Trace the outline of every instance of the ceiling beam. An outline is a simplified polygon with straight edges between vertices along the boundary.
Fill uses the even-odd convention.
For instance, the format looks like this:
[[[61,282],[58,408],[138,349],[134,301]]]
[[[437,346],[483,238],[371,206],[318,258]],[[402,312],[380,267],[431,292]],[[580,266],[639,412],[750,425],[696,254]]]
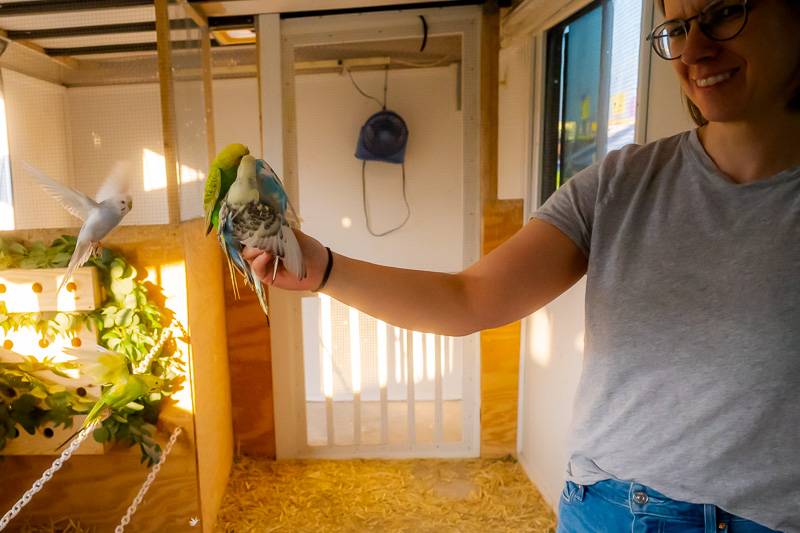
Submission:
[[[191,3],[208,17],[278,13],[285,17],[287,13],[303,13],[307,16],[318,15],[322,12],[333,10],[345,12],[364,12],[376,10],[419,9],[427,7],[442,7],[483,3],[484,0],[441,0],[437,1],[425,0],[329,0],[325,1],[315,0],[190,0]],[[320,9],[321,4],[326,7]]]
[[[52,57],[89,55],[102,54],[132,52],[138,52],[157,51],[157,42],[151,42],[149,43],[136,43],[79,47],[63,48],[43,48],[43,52]],[[202,43],[198,40],[179,40],[177,41],[171,41],[171,47],[175,50],[188,49],[188,48],[200,50]],[[216,41],[212,41],[211,46],[215,48],[220,46]],[[225,47],[228,48],[241,45],[229,45]]]
[[[97,10],[152,5],[152,0],[82,0],[78,1],[72,0],[29,0],[25,1],[8,2],[0,4],[0,17],[41,15],[59,12],[82,11]]]
[[[147,32],[156,32],[156,26],[154,21],[124,23],[103,25],[40,29],[30,30],[8,30],[4,36],[11,40],[30,40],[50,38],[105,35]],[[248,28],[254,28],[254,16],[235,16],[231,17],[212,17],[207,20],[211,30],[222,30]],[[185,28],[186,21],[191,19],[178,19],[169,21],[171,28],[176,29]]]
[[[157,42],[147,42],[145,43],[136,43],[79,47],[61,48],[43,48],[44,53],[52,57],[67,56],[71,56],[128,52],[157,51]]]

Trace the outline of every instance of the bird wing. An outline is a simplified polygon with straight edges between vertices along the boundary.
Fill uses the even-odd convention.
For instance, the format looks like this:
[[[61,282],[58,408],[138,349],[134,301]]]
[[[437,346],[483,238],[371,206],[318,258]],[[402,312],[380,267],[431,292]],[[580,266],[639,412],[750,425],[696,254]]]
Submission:
[[[206,233],[209,233],[214,226],[213,216],[218,202],[221,190],[221,182],[222,178],[220,168],[216,166],[212,166],[207,177],[204,188],[204,196],[203,200],[206,229]]]
[[[93,243],[79,235],[75,248],[68,264],[66,272],[57,290],[57,295],[68,282],[76,269],[80,267],[90,258],[94,251],[94,247]]]
[[[282,259],[287,270],[302,280],[306,275],[303,257],[297,238],[286,220],[280,213],[276,213],[268,204],[264,203],[257,204],[251,203],[237,215],[232,226],[234,234],[238,236],[242,244],[272,253]]]
[[[83,220],[87,219],[92,209],[96,208],[98,204],[82,193],[70,187],[60,183],[52,179],[39,169],[27,162],[23,161],[23,165],[27,172],[31,174],[39,183],[41,187],[60,203],[74,216]]]
[[[290,226],[284,220],[274,232],[269,234],[265,231],[256,231],[252,236],[242,240],[243,244],[269,252],[281,258],[284,262],[286,269],[300,279],[304,278],[306,274],[302,253],[296,237]]]
[[[274,208],[280,211],[291,225],[299,227],[301,220],[293,206],[283,185],[282,181],[266,161],[260,159],[256,161],[257,176],[257,180],[261,201],[269,204]]]
[[[219,241],[227,261],[235,296],[238,300],[238,288],[235,275],[234,270],[238,271],[245,279],[247,284],[253,288],[256,293],[259,303],[264,313],[268,317],[268,305],[266,292],[261,282],[255,277],[250,268],[250,266],[242,256],[240,252],[240,248],[242,243],[238,243],[233,230],[233,223],[234,214],[225,200],[223,200],[220,211],[220,221],[218,235]]]
[[[96,195],[97,202],[99,203],[116,195],[129,193],[130,183],[128,178],[130,165],[125,161],[117,161],[99,189]]]
[[[63,348],[64,353],[74,356],[79,365],[82,373],[90,376],[96,380],[97,384],[101,385],[118,381],[121,376],[125,376],[129,373],[128,366],[128,360],[124,355],[114,352],[99,345],[91,348],[75,348],[67,347]]]

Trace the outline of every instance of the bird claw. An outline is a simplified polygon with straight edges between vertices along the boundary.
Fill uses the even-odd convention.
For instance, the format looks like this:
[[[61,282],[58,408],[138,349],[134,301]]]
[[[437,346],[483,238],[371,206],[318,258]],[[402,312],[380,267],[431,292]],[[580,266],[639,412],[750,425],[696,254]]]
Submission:
[[[273,273],[272,278],[272,282],[274,282],[276,277],[278,266],[279,261],[279,257],[275,255]]]

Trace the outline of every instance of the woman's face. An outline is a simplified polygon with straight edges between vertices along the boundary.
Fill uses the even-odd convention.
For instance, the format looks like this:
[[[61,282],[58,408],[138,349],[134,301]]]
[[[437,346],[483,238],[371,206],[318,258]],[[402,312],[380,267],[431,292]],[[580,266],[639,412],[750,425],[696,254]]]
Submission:
[[[728,41],[713,41],[700,31],[696,20],[692,21],[681,58],[672,62],[685,93],[708,120],[713,122],[754,121],[785,112],[786,104],[790,97],[798,88],[797,81],[800,63],[800,23],[796,9],[792,10],[786,0],[750,0],[751,7],[747,23],[739,35]],[[708,2],[704,0],[665,0],[665,19],[685,19],[697,15]]]

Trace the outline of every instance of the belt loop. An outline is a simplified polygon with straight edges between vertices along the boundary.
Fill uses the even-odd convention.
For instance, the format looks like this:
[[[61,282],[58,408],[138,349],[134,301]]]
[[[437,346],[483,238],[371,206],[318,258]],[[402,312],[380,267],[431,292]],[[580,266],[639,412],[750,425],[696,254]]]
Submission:
[[[584,498],[585,489],[585,485],[581,484],[577,484],[577,489],[575,494],[575,498],[578,502],[582,502]]]
[[[704,529],[705,533],[717,533],[717,525],[716,506],[712,504],[704,504]]]

